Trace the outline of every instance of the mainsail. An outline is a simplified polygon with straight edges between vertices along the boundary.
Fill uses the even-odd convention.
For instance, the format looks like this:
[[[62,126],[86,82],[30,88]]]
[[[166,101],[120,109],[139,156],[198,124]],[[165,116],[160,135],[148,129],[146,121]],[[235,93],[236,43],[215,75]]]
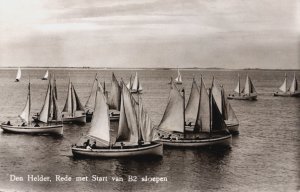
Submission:
[[[127,85],[126,86],[130,91],[132,87],[132,76],[131,74],[130,79]]]
[[[200,98],[198,112],[197,119],[195,125],[195,130],[203,132],[210,132],[210,121],[211,117],[210,112],[211,111],[210,106],[210,99],[208,94],[202,77],[201,76],[200,93]]]
[[[282,92],[286,93],[287,91],[287,75],[285,72],[285,78],[283,83],[279,88]]]
[[[298,84],[295,73],[294,72],[294,77],[292,82],[291,85],[290,89],[288,90],[292,93],[294,93],[298,91]]]
[[[16,77],[16,81],[19,81],[21,78],[21,68],[19,66]]]
[[[161,130],[173,132],[179,132],[183,133],[184,131],[184,104],[184,98],[180,93],[176,86],[175,86],[173,82],[172,83],[171,90],[169,96],[169,100],[165,111],[162,119],[158,127]]]
[[[256,92],[252,82],[249,76],[247,75],[246,79],[245,86],[244,90],[242,92],[245,94],[250,95],[251,93],[255,93]]]
[[[94,111],[95,103],[96,96],[97,86],[98,88],[97,79],[97,73],[93,82],[93,84],[91,89],[90,94],[87,101],[86,102],[84,109],[85,107],[85,109],[90,111]]]
[[[178,83],[182,83],[182,79],[179,69],[177,70],[178,74],[176,78],[175,77],[175,82]]]
[[[193,79],[190,95],[189,98],[187,105],[185,109],[185,120],[187,124],[191,122],[194,123],[196,121],[197,117],[199,101],[200,96],[200,92],[198,87],[194,78]]]
[[[143,88],[142,87],[139,80],[137,72],[136,72],[135,76],[131,89],[133,92],[142,91]]]
[[[73,85],[69,80],[68,93],[65,105],[63,111],[63,112],[67,112],[70,116],[74,116],[76,111],[84,111],[84,109],[81,103]]]
[[[238,82],[236,88],[234,90],[235,92],[240,94],[241,93],[240,82],[240,76],[238,73]]]
[[[99,87],[98,86],[96,93],[95,110],[93,114],[93,118],[91,123],[91,127],[88,133],[88,135],[89,135],[96,138],[106,145],[109,146],[111,142],[110,135],[110,122],[108,112],[108,106],[106,102],[106,99],[102,91],[101,92]]]
[[[112,80],[111,87],[110,100],[109,105],[110,109],[113,109],[120,110],[121,96],[121,88],[113,72],[112,74]]]
[[[29,81],[28,89],[28,93],[26,103],[24,108],[22,112],[19,116],[23,122],[27,123],[27,125],[30,121],[30,117],[31,105],[31,100],[30,87],[30,83]]]
[[[141,135],[144,142],[151,142],[153,139],[154,135],[153,131],[154,132],[152,120],[151,121],[150,117],[146,111],[142,103],[141,98],[139,98],[139,124],[141,132]]]
[[[41,79],[46,80],[48,79],[48,70],[47,70],[43,78]]]
[[[220,112],[216,103],[213,95],[210,92],[211,111],[211,131],[227,130],[227,127],[221,113]]]

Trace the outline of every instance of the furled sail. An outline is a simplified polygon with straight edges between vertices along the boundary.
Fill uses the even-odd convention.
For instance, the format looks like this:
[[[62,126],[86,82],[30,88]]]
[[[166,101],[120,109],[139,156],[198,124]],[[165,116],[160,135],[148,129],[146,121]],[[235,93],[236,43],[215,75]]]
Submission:
[[[198,113],[197,118],[195,125],[195,130],[203,132],[210,132],[210,99],[208,94],[202,77],[201,76],[200,93],[200,97]]]
[[[111,141],[110,138],[110,122],[108,112],[108,106],[106,102],[106,99],[102,91],[100,91],[100,88],[98,88],[96,94],[95,110],[93,114],[93,118],[91,123],[91,127],[88,133],[88,135],[89,135],[98,139],[104,144],[108,146],[109,146]]]
[[[238,73],[238,82],[236,88],[234,90],[235,92],[240,94],[241,93],[240,84],[240,76]]]
[[[287,93],[287,76],[285,72],[285,78],[283,83],[279,88],[281,91],[285,93],[286,91]]]
[[[121,88],[113,72],[112,74],[112,80],[111,87],[110,100],[109,105],[110,109],[113,109],[120,110],[121,96]]]
[[[21,78],[21,68],[19,66],[16,77],[16,81],[19,81]]]
[[[254,93],[256,92],[253,84],[250,77],[247,75],[246,79],[245,86],[244,90],[242,91],[244,94],[251,95],[249,94]]]
[[[29,82],[28,89],[28,93],[26,103],[24,108],[22,112],[19,116],[23,122],[26,122],[28,124],[30,122],[30,118],[31,104],[31,97],[30,88],[30,84]]]
[[[190,95],[189,98],[187,105],[185,109],[185,118],[186,124],[190,123],[190,122],[194,124],[197,118],[198,108],[199,103],[200,93],[199,89],[194,78],[193,79]]]
[[[158,127],[161,130],[173,132],[179,132],[183,133],[184,131],[184,98],[180,93],[176,86],[175,86],[173,82],[172,83],[167,106],[162,119]]]
[[[298,84],[295,73],[294,72],[294,77],[292,82],[291,85],[290,89],[288,90],[292,93],[294,93],[298,91]]]

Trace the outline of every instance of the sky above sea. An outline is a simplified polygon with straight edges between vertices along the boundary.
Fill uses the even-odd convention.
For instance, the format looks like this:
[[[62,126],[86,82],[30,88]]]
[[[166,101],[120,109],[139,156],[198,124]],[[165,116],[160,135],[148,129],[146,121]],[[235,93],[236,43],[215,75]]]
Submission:
[[[16,67],[20,66],[43,67],[118,67],[170,67],[174,68],[195,67],[203,68],[214,67],[238,69],[245,68],[294,69],[300,69],[299,57],[300,8],[299,1],[295,0],[225,0],[102,0],[0,0],[0,67]]]

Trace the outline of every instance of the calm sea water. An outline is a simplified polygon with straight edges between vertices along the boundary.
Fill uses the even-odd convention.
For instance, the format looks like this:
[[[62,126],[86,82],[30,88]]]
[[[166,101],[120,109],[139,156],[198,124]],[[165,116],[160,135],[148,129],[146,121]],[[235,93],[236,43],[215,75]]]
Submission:
[[[163,158],[154,160],[128,159],[73,159],[70,146],[78,141],[80,137],[88,131],[90,123],[83,126],[73,125],[64,125],[64,136],[60,138],[49,136],[38,136],[4,133],[0,130],[0,191],[132,191],[231,191],[297,191],[299,187],[299,116],[300,98],[289,98],[273,97],[272,93],[282,82],[284,75],[284,71],[264,71],[260,70],[242,71],[200,70],[183,70],[182,73],[187,99],[189,95],[193,74],[199,83],[200,74],[203,74],[206,85],[210,85],[213,75],[225,88],[228,93],[236,87],[237,73],[240,73],[243,85],[246,73],[250,75],[259,94],[258,101],[253,102],[245,101],[230,101],[240,121],[240,135],[233,137],[232,149],[220,150],[165,149]],[[28,79],[30,74],[32,86],[32,113],[39,112],[42,106],[48,82],[40,80],[46,70],[23,69],[21,82],[15,83],[16,70],[0,70],[0,104],[1,108],[0,121],[14,120],[24,107],[26,99]],[[138,72],[144,90],[142,96],[144,104],[156,125],[160,122],[168,100],[169,88],[168,82],[171,76],[176,77],[176,70],[142,70]],[[59,105],[61,110],[66,99],[67,91],[68,76],[69,74],[83,105],[86,101],[96,72],[106,84],[109,90],[112,70],[59,70],[49,70],[55,73],[57,80]],[[75,177],[88,176],[90,180],[93,175],[108,177],[108,182],[83,182],[74,181]],[[27,182],[27,175],[42,175],[51,177],[51,182]],[[134,71],[124,70],[114,71],[118,79],[122,78],[126,83],[129,79],[130,75],[134,75]],[[152,177],[166,177],[167,181],[158,183],[152,182],[141,182],[140,179],[145,176]],[[74,179],[70,182],[55,182],[55,175],[70,176]],[[11,175],[24,176],[24,182],[9,181]],[[123,182],[112,182],[110,177],[123,177]],[[137,176],[138,182],[130,182],[126,180],[130,176]],[[293,74],[291,71],[286,71],[289,77],[288,81],[290,85]],[[299,70],[296,75],[300,78]]]

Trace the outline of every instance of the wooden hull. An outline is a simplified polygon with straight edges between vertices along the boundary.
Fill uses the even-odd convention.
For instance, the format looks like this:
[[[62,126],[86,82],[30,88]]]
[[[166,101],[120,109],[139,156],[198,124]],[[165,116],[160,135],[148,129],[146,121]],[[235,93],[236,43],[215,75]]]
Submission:
[[[91,122],[93,115],[93,113],[86,113],[86,121],[87,123]]]
[[[236,135],[240,134],[239,133],[239,129],[238,131],[239,125],[239,123],[233,123],[227,122],[225,121],[227,128],[231,134]]]
[[[48,80],[48,78],[42,78],[42,80]]]
[[[130,92],[134,94],[137,93],[141,94],[142,92],[142,90],[138,91],[134,90],[130,90]]]
[[[160,139],[159,142],[161,142],[164,146],[177,147],[191,147],[195,148],[213,146],[222,146],[227,147],[231,145],[232,140],[232,136],[229,134],[225,135],[224,135],[217,137],[208,138],[198,139],[180,139],[176,140],[164,139]]]
[[[234,100],[253,100],[251,101],[257,100],[257,95],[230,95],[226,98]]]
[[[110,115],[110,121],[118,121],[120,116],[120,114],[115,114],[117,115]],[[86,116],[86,122],[91,122],[93,115],[93,113],[87,113]]]
[[[274,96],[287,97],[300,97],[300,93],[294,93],[284,92],[286,93],[282,92],[281,92],[274,93]]]
[[[3,124],[1,124],[1,127],[4,131],[16,133],[20,133],[37,134],[54,134],[63,135],[63,126],[62,124],[58,125],[51,125],[43,126],[43,125],[39,127],[27,126],[14,126]]]
[[[70,117],[63,117],[63,123],[82,123],[82,124],[86,123],[86,115],[82,115],[84,116]]]
[[[163,145],[158,143],[151,143],[153,144],[132,148],[122,148],[124,149],[118,148],[114,148],[92,149],[87,149],[75,147],[72,147],[72,152],[74,156],[94,157],[103,158],[115,158],[126,157],[147,156],[162,156],[163,154]]]

